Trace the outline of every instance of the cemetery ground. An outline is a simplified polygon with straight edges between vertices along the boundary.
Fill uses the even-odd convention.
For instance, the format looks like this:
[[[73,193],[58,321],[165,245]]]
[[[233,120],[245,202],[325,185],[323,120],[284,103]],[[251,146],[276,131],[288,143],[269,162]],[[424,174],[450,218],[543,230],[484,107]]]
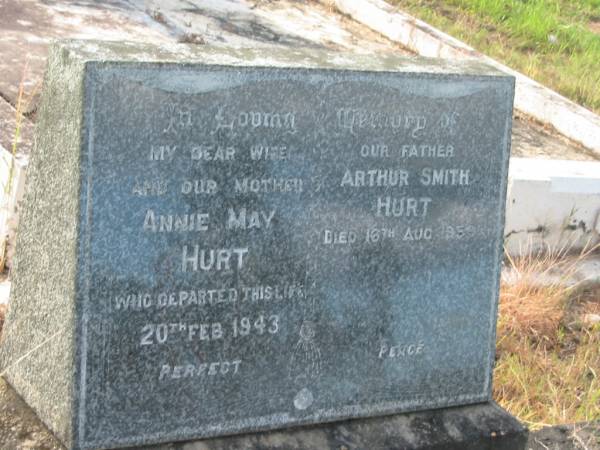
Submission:
[[[442,2],[434,0],[393,0],[393,4],[432,25],[465,42],[485,54],[553,89],[574,101],[596,112],[600,112],[600,5],[599,0],[540,0],[523,2],[519,0],[450,0]]]

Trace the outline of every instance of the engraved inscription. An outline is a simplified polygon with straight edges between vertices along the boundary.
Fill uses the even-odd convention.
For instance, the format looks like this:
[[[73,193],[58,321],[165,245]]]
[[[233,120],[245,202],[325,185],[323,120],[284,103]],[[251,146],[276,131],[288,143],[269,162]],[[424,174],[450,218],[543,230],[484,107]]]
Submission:
[[[157,294],[146,292],[138,292],[124,293],[115,296],[112,302],[115,311],[141,310],[151,308],[161,309],[168,308],[202,307],[241,302],[262,303],[288,301],[300,301],[305,298],[304,285],[299,284],[284,284],[243,286],[232,288],[210,289],[212,288],[182,290],[175,292],[161,292]]]
[[[202,144],[204,145],[195,146],[191,148],[191,160],[196,161],[213,162],[231,161],[235,159],[236,149],[232,146],[228,146],[226,147],[218,145]]]
[[[379,359],[401,359],[408,358],[424,354],[425,346],[424,342],[410,343],[411,344],[401,343],[391,343],[385,340],[380,343],[378,355]]]
[[[178,134],[178,132],[184,129],[191,128],[193,124],[192,111],[188,105],[179,105],[172,103],[168,103],[165,108],[165,114],[167,118],[167,124],[162,132],[166,134]]]
[[[338,126],[349,131],[350,133],[355,134],[362,129],[368,128],[375,129],[381,129],[404,130],[408,131],[413,138],[419,137],[426,126],[427,120],[425,116],[400,113],[393,113],[391,114],[378,111],[354,108],[342,108],[337,111],[337,116]]]
[[[427,407],[485,400],[486,380],[489,318],[497,279],[490,276],[499,245],[494,234],[502,203],[501,152],[492,152],[506,127],[492,118],[486,96],[497,95],[498,89],[477,90],[486,82],[478,78],[472,89],[458,89],[459,77],[418,79],[385,73],[335,75],[334,71],[212,67],[189,65],[172,83],[155,76],[150,84],[120,80],[119,98],[94,95],[103,120],[108,121],[103,133],[95,135],[89,210],[84,218],[90,237],[90,294],[86,306],[91,324],[110,324],[103,335],[94,330],[90,372],[104,384],[86,391],[107,429],[119,428],[113,417],[148,426],[147,404],[176,405],[186,412],[185,424],[235,432],[258,417],[267,429],[271,417],[294,422],[341,418],[340,407],[365,415],[419,404]],[[182,414],[166,409],[156,432],[180,431]],[[470,385],[456,389],[456,374],[463,368],[473,374]],[[142,114],[130,105],[148,101]],[[229,429],[218,421],[225,407]],[[112,131],[120,124],[128,124],[122,136]],[[486,131],[473,138],[470,126]]]
[[[353,171],[347,170],[344,175],[340,184],[343,188],[345,186],[354,187],[400,187],[408,185],[408,171],[401,169],[371,169],[369,170],[355,170]]]
[[[209,217],[209,213],[197,213],[176,215],[174,214],[157,214],[152,209],[148,209],[145,216],[143,224],[143,230],[154,233],[177,232],[207,231],[209,227],[208,225]]]
[[[159,381],[175,380],[179,379],[194,378],[216,377],[223,376],[234,376],[238,374],[242,360],[237,359],[229,361],[219,361],[197,364],[198,365],[191,364],[177,365],[163,364],[160,368],[160,372],[158,376]]]
[[[303,192],[303,187],[304,181],[299,178],[277,178],[255,179],[249,178],[237,179],[234,180],[234,187],[236,192],[241,193],[299,193]]]
[[[241,208],[237,211],[233,208],[228,208],[228,217],[226,227],[228,229],[237,229],[268,228],[270,227],[276,212],[275,210],[268,211],[249,211],[245,208]]]
[[[427,216],[432,199],[431,197],[396,197],[386,196],[377,198],[375,207],[377,216],[394,217],[423,217]]]
[[[289,111],[272,111],[268,112],[262,111],[250,111],[228,112],[224,108],[220,108],[215,116],[216,125],[212,132],[213,134],[221,130],[228,130],[232,131],[236,128],[252,128],[283,129],[292,133],[296,133],[296,116],[295,112]]]
[[[450,144],[445,145],[441,144],[404,144],[399,149],[399,153],[402,158],[450,158],[454,156],[454,146]]]
[[[182,249],[182,257],[181,268],[182,272],[211,271],[228,271],[234,268],[240,270],[243,268],[244,258],[248,253],[248,247],[240,248],[230,248],[210,249],[200,248],[199,244],[194,245],[184,245]]]

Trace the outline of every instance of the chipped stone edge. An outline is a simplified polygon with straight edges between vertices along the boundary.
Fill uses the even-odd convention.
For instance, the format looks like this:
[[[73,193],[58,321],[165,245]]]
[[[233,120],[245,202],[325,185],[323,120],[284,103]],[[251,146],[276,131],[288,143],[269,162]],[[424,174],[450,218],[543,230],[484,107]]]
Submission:
[[[469,59],[478,59],[516,78],[515,107],[522,112],[546,124],[552,125],[558,132],[590,149],[594,154],[600,156],[600,116],[577,104],[526,76],[477,51],[464,43],[417,19],[395,8],[382,0],[334,0],[338,10],[344,14],[423,56],[434,57]]]

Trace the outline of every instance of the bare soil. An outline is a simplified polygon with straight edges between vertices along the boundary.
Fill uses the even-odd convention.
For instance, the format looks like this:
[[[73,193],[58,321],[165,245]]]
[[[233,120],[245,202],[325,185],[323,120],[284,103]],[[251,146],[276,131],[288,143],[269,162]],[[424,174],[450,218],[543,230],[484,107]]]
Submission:
[[[34,413],[5,381],[0,376],[0,448],[4,449],[19,450],[64,450],[64,448],[37,417]]]

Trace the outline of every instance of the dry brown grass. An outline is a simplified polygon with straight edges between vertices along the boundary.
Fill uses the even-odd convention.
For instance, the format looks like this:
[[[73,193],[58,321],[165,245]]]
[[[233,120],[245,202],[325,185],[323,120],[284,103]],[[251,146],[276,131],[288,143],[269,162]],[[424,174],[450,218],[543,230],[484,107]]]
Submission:
[[[568,256],[569,248],[530,255],[519,259],[507,258],[512,273],[508,280],[504,280],[501,286],[494,391],[494,398],[502,405],[533,428],[549,425],[600,420],[600,325],[586,324],[580,319],[586,314],[600,310],[600,288],[583,288],[571,280],[578,265],[598,247],[586,249],[576,256]]]
[[[526,256],[518,258],[507,256],[511,279],[505,279],[501,285],[499,311],[498,332],[499,336],[503,336],[515,334],[528,337],[536,341],[545,340],[548,345],[551,339],[556,333],[566,312],[566,304],[572,292],[576,291],[578,286],[569,282],[576,270],[578,264],[584,260],[589,254],[591,250],[585,250],[577,256],[569,256],[567,246],[559,250],[548,249],[543,252],[526,252]]]

